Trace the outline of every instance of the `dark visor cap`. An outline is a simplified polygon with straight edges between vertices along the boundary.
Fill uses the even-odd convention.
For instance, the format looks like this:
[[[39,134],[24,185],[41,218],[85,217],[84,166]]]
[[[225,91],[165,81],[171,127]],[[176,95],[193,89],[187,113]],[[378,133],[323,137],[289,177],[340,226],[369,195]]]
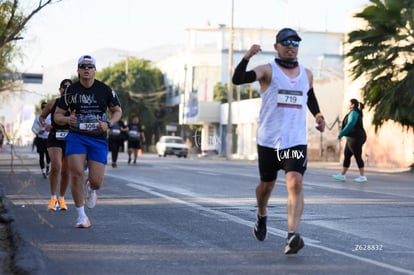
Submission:
[[[287,39],[291,37],[298,41],[301,41],[301,39],[299,35],[298,35],[296,31],[290,28],[284,28],[280,30],[276,36],[276,42],[279,43],[282,41]]]

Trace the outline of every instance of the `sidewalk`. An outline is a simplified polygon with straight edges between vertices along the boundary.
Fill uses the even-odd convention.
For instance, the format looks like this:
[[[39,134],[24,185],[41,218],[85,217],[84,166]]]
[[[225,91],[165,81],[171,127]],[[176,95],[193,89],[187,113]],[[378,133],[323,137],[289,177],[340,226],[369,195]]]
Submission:
[[[8,203],[7,199],[4,195],[4,186],[7,181],[13,180],[13,178],[24,172],[27,172],[27,166],[38,165],[36,157],[37,153],[26,153],[31,152],[31,148],[16,148],[12,159],[11,148],[9,145],[5,145],[0,155],[0,274],[25,274],[27,273],[16,267],[16,258],[20,258],[16,254],[17,246],[25,247],[24,240],[21,240],[13,227],[13,216],[7,207]]]

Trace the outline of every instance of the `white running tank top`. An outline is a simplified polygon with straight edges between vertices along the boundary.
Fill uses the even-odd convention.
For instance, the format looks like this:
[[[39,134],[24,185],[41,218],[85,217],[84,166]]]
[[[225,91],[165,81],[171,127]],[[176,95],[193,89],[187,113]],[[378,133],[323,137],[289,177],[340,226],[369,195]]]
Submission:
[[[305,68],[299,64],[299,75],[294,78],[289,78],[280,68],[275,61],[270,63],[272,70],[272,77],[271,82],[267,90],[261,93],[262,102],[259,115],[257,135],[257,141],[258,145],[283,150],[294,146],[307,144],[307,108],[308,92],[310,88],[308,77]]]

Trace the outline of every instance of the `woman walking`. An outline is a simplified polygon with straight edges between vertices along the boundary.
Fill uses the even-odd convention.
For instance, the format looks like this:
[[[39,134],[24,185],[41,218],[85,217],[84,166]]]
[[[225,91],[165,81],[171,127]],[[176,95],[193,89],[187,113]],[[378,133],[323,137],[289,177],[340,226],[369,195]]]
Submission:
[[[358,166],[359,170],[360,176],[354,179],[355,183],[356,182],[362,183],[367,181],[364,170],[364,162],[362,158],[362,147],[365,142],[367,137],[365,131],[363,127],[363,114],[362,112],[364,105],[356,99],[350,99],[349,112],[344,118],[342,124],[342,131],[338,134],[338,139],[341,139],[344,135],[346,138],[346,145],[344,151],[344,158],[342,170],[340,174],[333,175],[333,179],[340,181],[345,181],[346,177],[345,175],[350,166],[351,157],[354,156]]]

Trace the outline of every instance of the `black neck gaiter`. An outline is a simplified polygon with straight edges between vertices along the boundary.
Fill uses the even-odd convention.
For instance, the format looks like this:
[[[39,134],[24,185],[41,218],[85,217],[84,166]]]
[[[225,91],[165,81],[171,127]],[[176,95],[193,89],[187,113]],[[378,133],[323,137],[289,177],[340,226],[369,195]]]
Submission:
[[[292,61],[288,60],[283,60],[277,57],[276,56],[275,61],[276,63],[285,68],[291,69],[292,68],[296,68],[298,65],[298,61],[296,59]]]

